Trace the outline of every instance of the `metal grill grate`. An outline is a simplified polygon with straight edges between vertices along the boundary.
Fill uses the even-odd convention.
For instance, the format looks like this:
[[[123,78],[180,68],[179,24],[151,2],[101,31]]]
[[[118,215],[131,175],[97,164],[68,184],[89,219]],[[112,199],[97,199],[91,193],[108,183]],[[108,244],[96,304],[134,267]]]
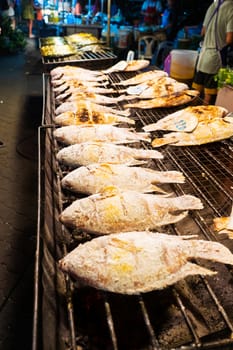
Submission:
[[[67,319],[64,320],[64,311],[56,314],[56,324],[60,325],[59,331],[56,331],[56,349],[105,350],[158,350],[229,349],[233,349],[233,326],[232,273],[228,266],[211,262],[201,262],[203,266],[216,270],[218,274],[207,279],[199,276],[187,278],[166,289],[137,296],[127,296],[103,292],[87,287],[82,288],[65,276],[65,285],[60,281],[61,274],[56,265],[56,261],[81,242],[92,238],[88,235],[68,230],[59,223],[59,213],[68,202],[73,200],[60,187],[61,179],[68,170],[62,169],[55,159],[59,146],[53,137],[53,120],[54,106],[53,95],[48,84],[47,99],[45,105],[45,119],[42,128],[46,138],[45,164],[39,166],[39,178],[46,178],[45,212],[44,229],[39,228],[39,236],[48,236],[44,238],[43,253],[53,244],[52,256],[44,263],[41,275],[46,275],[54,267],[55,281],[48,278],[50,285],[44,287],[44,312],[40,314],[41,324],[50,319],[48,315],[54,314],[47,296],[51,293],[56,299],[54,309],[63,306],[67,311]],[[230,140],[199,147],[179,147],[165,146],[162,150],[165,157],[162,161],[150,162],[149,166],[163,170],[181,170],[186,178],[186,184],[170,186],[176,194],[193,194],[202,199],[205,208],[198,212],[190,213],[188,217],[180,223],[165,228],[166,232],[180,235],[193,234],[209,240],[220,240],[212,230],[211,223],[214,216],[229,215],[232,203],[233,177],[232,173],[233,161],[232,144]],[[132,117],[137,121],[137,127],[153,122],[177,109],[159,109],[145,112],[136,110]],[[131,74],[111,74],[112,86],[115,82],[129,77]],[[44,324],[44,343],[52,343],[49,326]],[[223,237],[221,241],[233,250],[232,242]],[[38,331],[34,330],[34,338],[38,337]],[[38,307],[33,312],[38,314]],[[35,345],[33,350],[40,349]]]
[[[43,57],[42,55],[42,62],[47,71],[48,71],[57,66],[62,65],[75,65],[86,68],[93,69],[104,69],[108,68],[113,65],[116,61],[117,57],[114,53],[110,51],[96,52],[86,51],[88,52],[84,52],[80,55],[74,55],[63,57]]]

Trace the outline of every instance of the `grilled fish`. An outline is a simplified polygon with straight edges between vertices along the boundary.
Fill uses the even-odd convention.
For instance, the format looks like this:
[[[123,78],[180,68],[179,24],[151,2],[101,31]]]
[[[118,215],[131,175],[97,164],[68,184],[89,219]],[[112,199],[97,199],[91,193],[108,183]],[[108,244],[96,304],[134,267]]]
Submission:
[[[118,116],[120,115],[110,113],[93,111],[80,108],[75,112],[69,112],[60,113],[62,114],[56,116],[54,120],[56,124],[61,126],[78,125],[83,125],[110,124],[114,125],[124,123],[131,124],[135,124],[135,120],[122,116]]]
[[[70,75],[68,76],[81,75],[86,74],[86,76],[95,76],[93,77],[99,76],[103,76],[104,74],[100,71],[90,70],[85,68],[74,66],[64,65],[66,66],[60,66],[53,68],[50,72],[51,77],[57,79],[55,78],[59,78],[62,75]]]
[[[86,101],[90,101],[97,104],[104,105],[115,104],[122,101],[128,100],[133,98],[135,97],[124,95],[120,95],[116,97],[112,97],[106,96],[102,94],[98,94],[87,90],[86,91],[82,91],[69,94],[66,96],[65,101],[68,102],[74,102],[78,103],[83,100]],[[63,102],[59,99],[61,98],[55,98],[58,103],[60,100],[61,104]]]
[[[176,94],[185,90],[188,90],[188,85],[184,83],[179,82],[172,78],[168,77],[164,76],[166,77],[160,77],[153,80],[152,79],[147,81],[142,84],[130,87],[126,90],[128,94],[133,95],[137,95],[138,98],[143,99],[153,99],[159,97],[168,96]]]
[[[64,92],[66,90],[71,89],[71,91],[72,91],[89,88],[101,88],[101,86],[103,90],[103,84],[102,82],[90,81],[84,81],[76,79],[66,80],[62,80],[61,78],[59,85],[53,86],[53,90],[56,94]],[[111,89],[111,90],[115,91],[112,89]]]
[[[108,142],[118,144],[124,144],[141,141],[151,142],[149,133],[141,132],[136,132],[131,129],[127,128],[122,128],[107,124],[101,125],[79,125],[81,126],[74,125],[58,128],[54,131],[54,135],[57,140],[63,143],[68,145],[77,143],[90,142],[94,141],[95,142]]]
[[[72,87],[64,88],[64,85],[67,86],[66,84],[63,84],[63,91],[61,87],[60,86],[61,92],[59,93],[57,93],[56,98],[55,96],[56,101],[69,100],[73,98],[75,96],[80,93],[85,93],[103,94],[105,95],[110,93],[114,93],[116,92],[115,90],[110,88],[111,89],[95,86],[81,86],[77,88]]]
[[[156,184],[171,183],[184,183],[185,179],[182,173],[175,171],[158,171],[147,168],[139,167],[131,167],[124,165],[103,163],[101,164],[91,164],[88,166],[82,166],[68,173],[61,181],[62,187],[69,190],[86,194],[92,194],[100,192],[104,188],[111,186],[115,186],[124,190],[133,190],[146,193],[147,192],[165,192],[156,186]]]
[[[78,101],[72,102],[65,102],[56,108],[55,113],[57,115],[66,112],[88,111],[89,113],[88,114],[96,112],[107,113],[116,114],[128,117],[130,115],[130,111],[128,110],[122,110],[113,108],[95,103],[92,102],[85,99],[81,99],[77,102]]]
[[[60,218],[62,223],[69,227],[92,233],[96,235],[107,234],[121,232],[147,230],[153,230],[159,227],[180,221],[187,216],[189,209],[202,209],[203,205],[199,199],[190,195],[185,195],[177,197],[165,197],[160,195],[150,194],[146,194],[135,191],[124,191],[111,185],[110,187],[100,193],[91,195],[85,198],[76,200],[61,213]]]
[[[122,80],[114,85],[122,85],[124,86],[135,85],[146,82],[146,81],[158,78],[163,76],[167,76],[167,74],[165,71],[159,70],[153,70],[149,71],[137,74],[135,77],[126,80]]]
[[[199,91],[190,90],[186,90],[176,94],[168,96],[159,97],[151,99],[145,100],[141,100],[137,102],[125,104],[124,107],[127,108],[151,109],[156,108],[168,107],[172,107],[181,105],[189,103],[190,101],[199,95]]]
[[[68,273],[74,278],[85,283],[85,284],[101,290],[125,294],[135,294],[148,292],[163,289],[189,276],[196,275],[213,275],[217,273],[189,261],[195,258],[200,258],[227,264],[233,265],[233,256],[228,248],[221,244],[216,242],[193,239],[187,236],[182,237],[152,232],[124,232],[126,233],[113,234],[95,238],[90,241],[80,245],[59,261],[59,266],[62,271]]]
[[[146,159],[162,159],[163,155],[159,152],[154,150],[148,150],[133,148],[125,146],[116,145],[109,143],[97,142],[86,142],[88,143],[75,144],[61,149],[57,154],[57,159],[65,165],[72,167],[76,167],[82,165],[88,165],[92,163],[105,163],[122,164],[131,165],[144,164]]]
[[[174,146],[188,146],[205,144],[218,141],[229,138],[233,136],[233,119],[231,122],[227,122],[222,119],[218,119],[216,118],[209,122],[199,122],[197,126],[194,131],[189,133],[185,132],[174,132],[165,134],[163,138],[157,138],[152,141],[152,147],[159,147],[163,145],[170,144]]]
[[[197,126],[199,122],[204,122],[208,123],[214,119],[223,117],[229,112],[224,108],[219,106],[211,105],[202,105],[200,106],[190,106],[176,112],[172,113],[155,123],[147,125],[143,128],[146,131],[166,130],[173,131],[181,131],[190,132],[194,130]]]
[[[122,71],[136,71],[142,69],[143,69],[149,66],[150,62],[149,60],[137,60],[127,61],[121,60],[123,61],[120,61],[111,67],[107,69],[102,71],[105,74]]]

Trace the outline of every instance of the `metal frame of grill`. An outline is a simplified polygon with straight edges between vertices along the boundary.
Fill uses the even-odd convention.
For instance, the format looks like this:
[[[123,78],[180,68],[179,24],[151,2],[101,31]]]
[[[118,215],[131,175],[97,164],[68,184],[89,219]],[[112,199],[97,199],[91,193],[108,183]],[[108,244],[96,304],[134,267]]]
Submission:
[[[42,125],[39,129],[39,158],[38,175],[39,179],[38,194],[38,223],[35,280],[35,294],[33,336],[33,350],[49,348],[39,340],[46,334],[46,322],[54,321],[53,330],[55,340],[46,339],[52,348],[57,349],[137,350],[154,350],[229,349],[233,349],[233,332],[232,269],[228,266],[208,262],[204,265],[219,272],[215,277],[208,278],[199,276],[182,281],[173,286],[161,291],[157,291],[136,296],[124,296],[95,290],[91,288],[76,288],[73,280],[57,271],[56,259],[65,254],[74,246],[87,239],[85,235],[71,235],[64,226],[59,223],[58,216],[67,200],[59,184],[64,171],[55,159],[56,150],[60,148],[53,137],[53,96],[47,80],[45,111]],[[233,163],[232,140],[196,147],[180,147],[164,146],[163,151],[166,159],[149,165],[164,170],[181,170],[187,179],[185,184],[172,186],[172,190],[178,195],[185,193],[194,194],[203,200],[205,208],[200,211],[190,213],[188,220],[165,228],[171,233],[180,235],[185,234],[184,230],[187,222],[191,222],[196,234],[201,238],[220,241],[232,250],[233,243],[225,237],[217,236],[211,226],[213,217],[229,215],[233,199],[233,180],[232,171]],[[154,122],[174,109],[159,109],[155,111],[135,111],[134,117],[138,126]],[[49,272],[52,276],[53,295],[58,299],[46,302],[47,294],[45,282],[50,281]],[[123,74],[112,74],[112,84],[122,78]],[[50,250],[53,269],[48,265],[47,252]],[[43,150],[42,145],[45,135],[45,159],[43,160]],[[49,305],[54,309],[50,316]],[[58,292],[56,288],[64,290]],[[54,330],[59,327],[59,332]]]
[[[96,52],[86,51],[88,52],[83,52],[81,56],[79,55],[74,55],[63,57],[46,57],[42,56],[42,62],[46,70],[47,71],[48,71],[57,66],[62,65],[60,66],[67,65],[74,65],[90,69],[104,69],[108,68],[113,65],[116,61],[117,57],[113,52],[109,51]]]

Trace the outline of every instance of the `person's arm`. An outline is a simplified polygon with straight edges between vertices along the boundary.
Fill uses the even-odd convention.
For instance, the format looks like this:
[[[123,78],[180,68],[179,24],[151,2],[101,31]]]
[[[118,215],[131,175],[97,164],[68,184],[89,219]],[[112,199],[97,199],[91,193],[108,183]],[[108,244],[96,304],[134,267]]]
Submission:
[[[206,28],[204,25],[201,30],[201,35],[203,38],[206,32]]]
[[[232,47],[233,43],[233,32],[228,32],[226,35],[226,45],[231,45]]]

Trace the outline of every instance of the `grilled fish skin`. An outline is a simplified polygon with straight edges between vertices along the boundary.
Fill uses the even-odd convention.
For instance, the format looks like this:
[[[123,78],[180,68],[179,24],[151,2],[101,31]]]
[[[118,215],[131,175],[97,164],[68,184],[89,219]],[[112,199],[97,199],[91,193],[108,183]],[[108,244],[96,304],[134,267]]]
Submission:
[[[183,105],[190,102],[191,100],[199,95],[199,92],[192,90],[187,90],[168,96],[159,97],[147,100],[141,100],[137,102],[127,104],[123,107],[128,108],[132,108],[149,109],[163,107],[171,107],[176,106]]]
[[[165,134],[163,138],[157,138],[152,141],[152,147],[159,147],[163,145],[169,144],[175,146],[185,146],[200,145],[214,142],[223,140],[233,136],[233,123],[226,122],[222,119],[217,119],[217,118],[207,123],[205,122],[199,122],[197,126],[194,131],[189,133],[183,132],[174,132]]]
[[[69,190],[90,195],[100,192],[102,189],[112,185],[125,190],[133,190],[145,193],[148,192],[164,192],[155,185],[161,183],[184,183],[185,179],[182,173],[175,171],[158,171],[147,168],[137,167],[129,167],[124,165],[103,163],[101,164],[91,164],[88,166],[83,166],[76,169],[67,174],[62,180],[61,183],[62,187]]]
[[[179,82],[172,78],[168,77],[164,76],[166,77],[160,77],[153,80],[149,80],[146,82],[140,85],[134,86],[136,87],[131,87],[126,90],[129,94],[133,93],[135,96],[135,91],[138,98],[143,99],[154,98],[173,95],[188,89],[188,85],[184,83]]]
[[[75,201],[61,213],[60,218],[62,223],[69,227],[88,232],[97,235],[108,234],[129,231],[153,230],[164,225],[178,222],[185,217],[190,209],[195,210],[204,208],[201,202],[197,197],[189,195],[185,195],[177,197],[169,198],[160,195],[150,194],[146,194],[134,191],[124,191],[111,185],[110,187],[97,194],[92,195]]]
[[[212,105],[203,105],[199,106],[190,106],[176,112],[172,113],[161,119],[157,122],[152,124],[147,125],[142,128],[146,131],[166,130],[173,131],[181,131],[190,132],[194,130],[197,126],[199,122],[205,122],[207,123],[214,119],[224,117],[228,112],[224,107]]]
[[[88,114],[94,113],[94,112],[115,114],[125,116],[127,117],[131,115],[129,110],[122,110],[113,108],[88,101],[85,99],[81,99],[77,102],[78,101],[72,102],[65,102],[63,103],[55,109],[55,114],[58,115],[65,112],[78,112],[78,111],[83,113],[88,110]]]
[[[134,97],[125,95],[120,95],[116,97],[111,97],[100,94],[95,93],[85,90],[87,91],[73,93],[67,96],[65,100],[67,102],[75,102],[79,103],[80,100],[87,100],[97,104],[104,105],[108,105],[115,104],[119,102],[131,99],[134,99]],[[63,103],[60,99],[61,98],[56,98],[57,103],[58,102]]]
[[[64,101],[64,100],[69,101],[73,99],[78,96],[79,93],[86,93],[101,94],[105,95],[110,93],[114,93],[116,92],[115,90],[110,88],[106,88],[95,86],[85,87],[85,86],[77,88],[73,88],[72,86],[65,89],[64,87],[65,86],[64,83],[62,87],[60,87],[61,91],[61,93],[57,94],[55,98],[55,99],[57,102]],[[61,89],[64,88],[64,90]]]
[[[90,70],[85,68],[74,66],[64,65],[66,66],[60,66],[53,68],[50,72],[51,77],[57,79],[55,78],[59,78],[62,75],[66,75],[70,76],[79,75],[93,76],[95,77],[105,75],[100,71]]]
[[[145,132],[137,132],[129,128],[122,128],[107,124],[102,125],[73,125],[57,128],[53,133],[55,138],[59,141],[67,145],[78,143],[88,142],[108,142],[118,144],[125,144],[135,142],[143,141],[147,142],[151,142],[150,134]]]
[[[122,164],[131,165],[144,164],[146,159],[162,159],[163,155],[159,152],[154,150],[147,150],[118,145],[110,143],[100,142],[85,142],[87,143],[76,144],[64,147],[57,154],[57,158],[59,162],[63,164],[74,168],[81,165],[88,165],[92,163],[103,163]]]
[[[165,71],[157,70],[151,70],[149,71],[137,74],[135,77],[125,80],[121,80],[119,83],[115,83],[115,85],[122,85],[124,86],[135,85],[146,82],[146,81],[158,78],[163,76],[167,76],[167,74]]]
[[[81,281],[88,285],[101,290],[130,295],[149,292],[155,290],[160,290],[172,285],[188,276],[197,275],[214,275],[217,273],[194,263],[188,261],[193,258],[201,258],[227,264],[233,265],[233,256],[229,249],[220,243],[176,236],[152,232],[124,232],[126,233],[113,234],[95,238],[90,241],[80,245],[59,261],[59,266],[62,271],[67,273],[76,279]]]
[[[75,112],[70,111],[66,112],[60,114],[55,117],[54,121],[56,125],[64,126],[75,125],[87,125],[108,124],[115,125],[124,123],[126,124],[130,124],[134,125],[135,121],[132,119],[122,116],[115,114],[114,114],[107,112],[101,112],[88,110],[84,108],[85,109],[80,109]]]
[[[67,80],[60,80],[60,84],[55,86],[52,85],[53,90],[55,94],[59,94],[65,91],[66,90],[71,89],[71,91],[75,91],[77,89],[96,88],[98,87],[98,88],[102,87],[103,89],[103,84],[98,82],[83,81],[72,79],[72,80],[65,81]]]

